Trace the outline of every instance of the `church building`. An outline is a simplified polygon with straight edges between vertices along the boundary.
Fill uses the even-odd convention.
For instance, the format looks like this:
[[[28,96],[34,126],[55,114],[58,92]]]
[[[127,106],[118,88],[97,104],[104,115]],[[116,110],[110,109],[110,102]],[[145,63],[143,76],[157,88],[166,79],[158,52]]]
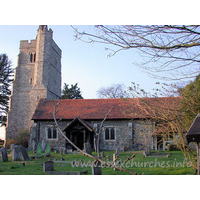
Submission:
[[[53,115],[54,109],[54,104],[59,102],[56,114],[56,118],[59,122],[59,126],[66,136],[82,150],[85,142],[89,142],[94,150],[94,143],[96,136],[95,132],[99,132],[100,124],[110,109],[113,108],[109,115],[104,123],[102,133],[100,136],[100,150],[112,150],[124,148],[128,150],[139,150],[148,145],[152,149],[157,150],[161,143],[164,151],[166,142],[162,139],[160,144],[157,136],[153,134],[155,129],[155,124],[148,116],[145,111],[141,111],[141,99],[136,98],[134,99],[61,99],[61,50],[53,39],[53,31],[45,25],[40,25],[37,31],[37,38],[28,42],[28,40],[20,41],[20,52],[18,56],[18,65],[15,71],[15,78],[13,83],[12,94],[10,100],[10,108],[8,115],[6,133],[6,140],[12,139],[18,132],[26,130],[30,132],[29,145],[28,149],[32,149],[40,141],[48,141],[52,147],[57,148],[63,147],[69,150],[74,150],[74,147],[66,141],[64,137],[60,134],[55,126]],[[174,98],[162,98],[162,101],[168,101],[172,104]]]

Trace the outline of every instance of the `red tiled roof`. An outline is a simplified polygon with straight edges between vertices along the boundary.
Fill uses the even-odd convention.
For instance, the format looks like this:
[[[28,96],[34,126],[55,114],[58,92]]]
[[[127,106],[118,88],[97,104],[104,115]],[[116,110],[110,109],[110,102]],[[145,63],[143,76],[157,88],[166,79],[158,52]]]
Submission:
[[[147,118],[149,115],[145,109],[141,109],[143,99],[137,98],[132,99],[68,99],[54,100],[55,103],[61,102],[57,108],[57,112],[56,117],[57,119],[70,120],[74,119],[78,117],[85,120],[99,120],[104,119],[105,116],[109,111],[113,106],[113,108],[109,115],[106,119],[134,119]],[[54,104],[52,100],[40,100],[39,104],[32,118],[34,120],[53,120]],[[162,106],[164,101],[171,105],[177,98],[169,97],[167,98],[154,98],[150,99],[151,103],[158,105],[157,101],[158,102],[162,102]]]

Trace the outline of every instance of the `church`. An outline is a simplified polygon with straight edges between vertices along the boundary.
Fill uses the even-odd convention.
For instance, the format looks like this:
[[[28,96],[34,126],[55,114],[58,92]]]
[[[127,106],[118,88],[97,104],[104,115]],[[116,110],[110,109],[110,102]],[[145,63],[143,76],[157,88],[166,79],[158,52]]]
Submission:
[[[62,147],[68,150],[75,150],[73,146],[66,141],[64,137],[60,134],[55,126],[53,114],[54,110],[54,104],[59,102],[59,106],[57,107],[56,118],[61,129],[70,140],[82,150],[85,142],[89,142],[93,150],[94,148],[94,142],[101,123],[110,109],[112,109],[105,121],[100,138],[100,150],[115,150],[116,148],[130,150],[139,150],[147,146],[156,150],[161,147],[164,151],[166,141],[158,136],[154,134],[155,128],[155,123],[149,117],[145,110],[141,110],[142,101],[138,98],[132,99],[61,99],[61,56],[62,52],[53,39],[53,31],[46,25],[40,25],[37,31],[36,39],[30,41],[26,40],[20,41],[20,51],[18,57],[18,65],[15,70],[15,77],[13,82],[12,93],[10,100],[10,108],[7,116],[6,141],[13,138],[16,133],[26,130],[30,132],[29,145],[30,150],[40,141],[48,141],[54,149]],[[167,102],[171,104],[176,104],[173,97],[161,98],[159,101]]]

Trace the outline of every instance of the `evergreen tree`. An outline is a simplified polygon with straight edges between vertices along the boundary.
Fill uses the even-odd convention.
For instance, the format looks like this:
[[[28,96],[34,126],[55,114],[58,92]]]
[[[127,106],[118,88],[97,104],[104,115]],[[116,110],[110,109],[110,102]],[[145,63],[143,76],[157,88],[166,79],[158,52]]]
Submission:
[[[11,94],[11,84],[13,80],[13,70],[11,67],[11,62],[6,54],[0,54],[0,122],[1,124],[5,124],[6,122],[6,115],[8,111],[9,107],[9,98]]]
[[[63,89],[61,98],[64,99],[83,99],[82,95],[81,94],[80,88],[77,87],[78,83],[74,84],[76,85],[71,84],[71,86],[69,89],[69,85],[65,83],[64,84],[64,89]]]

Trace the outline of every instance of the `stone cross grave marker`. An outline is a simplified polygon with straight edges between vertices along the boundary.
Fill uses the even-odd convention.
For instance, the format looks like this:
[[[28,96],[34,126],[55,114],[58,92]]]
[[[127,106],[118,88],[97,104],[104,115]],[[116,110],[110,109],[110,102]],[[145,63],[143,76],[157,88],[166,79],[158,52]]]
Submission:
[[[20,150],[24,161],[29,161],[30,159],[27,152],[26,148],[25,148],[22,146],[20,146]]]
[[[49,157],[50,155],[50,146],[49,142],[47,142],[45,150],[45,157]]]
[[[20,161],[21,159],[21,155],[20,146],[16,145],[15,146],[15,147],[12,151],[12,161]]]
[[[8,158],[6,149],[7,148],[3,147],[1,149],[1,154],[2,162],[8,162]]]
[[[84,152],[88,153],[88,154],[92,155],[91,147],[89,142],[85,142],[84,145]]]
[[[39,142],[37,146],[36,153],[36,158],[41,158],[42,156],[42,151],[41,142]]]
[[[45,150],[45,140],[42,140],[42,152],[46,151]]]

